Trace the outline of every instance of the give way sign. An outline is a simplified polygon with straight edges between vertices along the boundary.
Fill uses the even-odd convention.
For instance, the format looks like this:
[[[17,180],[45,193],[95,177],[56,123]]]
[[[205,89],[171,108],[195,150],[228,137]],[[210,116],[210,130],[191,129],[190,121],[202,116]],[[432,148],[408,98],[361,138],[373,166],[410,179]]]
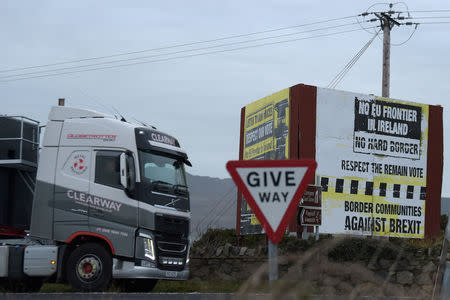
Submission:
[[[317,164],[315,160],[307,159],[301,160],[258,160],[236,161],[229,161],[226,166],[227,169],[238,188],[245,198],[261,224],[271,242],[275,244],[280,241],[288,224],[293,216],[296,212],[299,202],[309,183],[314,175]]]

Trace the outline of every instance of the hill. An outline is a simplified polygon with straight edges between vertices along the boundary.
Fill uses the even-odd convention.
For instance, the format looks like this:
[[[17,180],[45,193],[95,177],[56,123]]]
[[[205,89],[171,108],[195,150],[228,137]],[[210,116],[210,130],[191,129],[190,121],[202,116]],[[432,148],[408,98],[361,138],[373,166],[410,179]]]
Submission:
[[[236,199],[237,189],[231,178],[224,179],[202,176],[192,175],[188,173],[187,178],[191,200],[191,214],[192,218],[191,225],[191,229],[192,237],[195,239],[209,228],[235,228],[236,214]]]

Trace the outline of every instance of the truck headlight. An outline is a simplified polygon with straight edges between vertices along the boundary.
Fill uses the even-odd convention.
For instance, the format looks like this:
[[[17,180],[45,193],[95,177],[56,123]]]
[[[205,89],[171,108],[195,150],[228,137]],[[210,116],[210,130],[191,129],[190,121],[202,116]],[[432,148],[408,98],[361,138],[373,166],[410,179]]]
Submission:
[[[190,246],[188,243],[188,247],[186,259],[186,264],[188,264],[190,260],[190,256],[189,258],[190,254]]]
[[[149,259],[151,260],[155,260],[155,256],[153,239],[146,237],[148,238],[144,238],[144,256]]]
[[[135,252],[136,259],[137,258],[142,260],[155,261],[156,257],[155,241],[153,236],[151,233],[147,232],[139,232],[138,236],[136,237]]]

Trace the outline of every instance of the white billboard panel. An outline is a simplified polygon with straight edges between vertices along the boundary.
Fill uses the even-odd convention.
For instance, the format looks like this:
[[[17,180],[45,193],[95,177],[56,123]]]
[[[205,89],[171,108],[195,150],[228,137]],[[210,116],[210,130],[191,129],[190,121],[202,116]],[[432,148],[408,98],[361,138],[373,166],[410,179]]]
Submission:
[[[428,105],[392,99],[380,98],[368,95],[318,88],[317,95],[316,159],[318,163],[316,174],[323,189],[322,194],[323,199],[322,224],[320,231],[324,233],[370,235],[423,238],[425,229],[425,207],[428,122]]]

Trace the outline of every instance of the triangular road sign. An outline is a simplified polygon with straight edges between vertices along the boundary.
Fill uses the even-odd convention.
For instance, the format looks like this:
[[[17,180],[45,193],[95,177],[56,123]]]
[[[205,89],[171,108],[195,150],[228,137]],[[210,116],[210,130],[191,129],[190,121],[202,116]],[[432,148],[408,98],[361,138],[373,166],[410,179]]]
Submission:
[[[317,164],[315,160],[307,159],[301,160],[264,160],[228,161],[226,167],[241,193],[242,193],[264,229],[269,239],[274,243],[278,243],[281,239],[285,230],[297,208],[299,202],[309,183],[314,175]]]

